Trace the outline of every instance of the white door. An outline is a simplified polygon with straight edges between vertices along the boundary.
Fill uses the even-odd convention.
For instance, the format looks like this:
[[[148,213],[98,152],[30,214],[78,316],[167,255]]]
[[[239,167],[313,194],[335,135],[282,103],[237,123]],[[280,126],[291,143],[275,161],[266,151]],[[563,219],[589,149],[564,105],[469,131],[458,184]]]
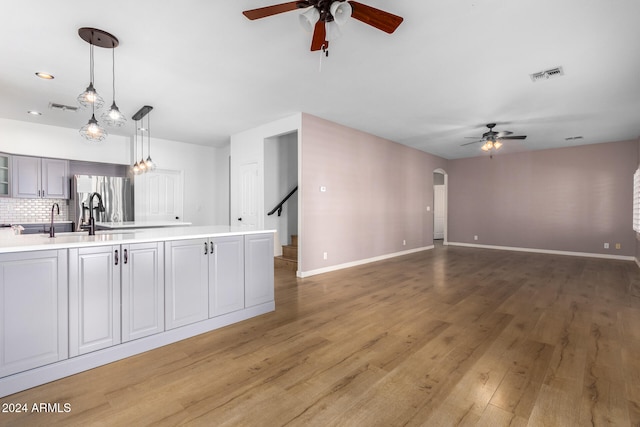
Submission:
[[[156,170],[145,174],[136,176],[134,189],[135,193],[135,218],[139,221],[169,221],[182,220],[183,212],[183,193],[182,174],[180,171],[166,170]]]
[[[240,198],[239,215],[237,219],[239,225],[246,227],[256,227],[258,223],[258,165],[257,163],[240,164]]]
[[[445,206],[446,202],[445,197],[445,185],[435,185],[434,188],[434,239],[444,239],[445,215]]]

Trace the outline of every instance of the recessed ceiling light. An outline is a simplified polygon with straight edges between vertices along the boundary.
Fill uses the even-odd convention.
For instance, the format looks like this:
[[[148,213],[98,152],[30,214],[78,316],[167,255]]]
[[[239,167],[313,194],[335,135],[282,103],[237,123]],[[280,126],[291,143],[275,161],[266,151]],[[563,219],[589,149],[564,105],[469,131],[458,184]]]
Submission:
[[[36,72],[35,75],[43,79],[50,80],[54,79],[55,77],[51,74],[43,72]]]
[[[28,113],[29,114],[33,115],[38,116],[42,115],[42,113],[34,110],[29,110]]]

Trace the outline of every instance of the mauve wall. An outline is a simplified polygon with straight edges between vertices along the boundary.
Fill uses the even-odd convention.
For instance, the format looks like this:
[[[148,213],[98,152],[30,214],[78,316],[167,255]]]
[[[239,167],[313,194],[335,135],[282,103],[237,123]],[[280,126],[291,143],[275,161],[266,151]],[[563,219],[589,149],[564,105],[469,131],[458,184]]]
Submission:
[[[433,245],[433,214],[425,208],[433,205],[433,170],[439,167],[446,170],[447,160],[356,130],[303,113],[302,119],[301,170],[301,247],[302,253],[299,271],[306,272],[407,250]],[[323,260],[323,252],[327,252],[327,260]],[[326,192],[319,191],[321,186],[326,187]]]
[[[627,141],[522,153],[495,155],[493,159],[482,157],[449,161],[449,214],[448,221],[450,242],[475,243],[479,244],[628,256],[634,256],[636,243],[632,225],[632,188],[633,174],[638,164],[638,141]],[[603,249],[605,241],[610,244],[610,249]],[[615,250],[615,243],[621,243],[621,249]],[[473,235],[478,235],[478,240],[474,242]]]

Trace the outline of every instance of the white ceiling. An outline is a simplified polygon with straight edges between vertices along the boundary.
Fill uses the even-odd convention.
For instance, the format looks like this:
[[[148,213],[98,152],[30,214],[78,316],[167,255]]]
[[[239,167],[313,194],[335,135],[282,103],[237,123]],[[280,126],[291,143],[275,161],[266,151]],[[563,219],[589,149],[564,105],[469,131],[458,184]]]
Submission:
[[[48,110],[49,102],[76,105],[76,97],[89,83],[89,45],[78,36],[77,29],[88,25],[117,35],[121,44],[116,50],[116,103],[129,118],[143,105],[152,105],[151,126],[152,137],[215,146],[226,144],[231,134],[302,111],[450,159],[482,155],[479,144],[461,147],[468,136],[481,136],[485,123],[498,122],[496,129],[529,136],[525,141],[508,141],[503,152],[635,139],[640,137],[640,0],[462,0],[456,1],[364,0],[360,2],[404,17],[404,21],[392,36],[351,18],[343,28],[343,37],[331,43],[329,58],[309,50],[311,35],[300,29],[297,10],[250,22],[241,11],[276,4],[282,1],[259,0],[107,1],[67,0],[60,2],[34,0],[4,2],[0,16],[0,117],[79,129],[91,116],[86,110],[75,113]],[[111,103],[111,50],[95,48],[95,85],[109,107]],[[562,65],[565,76],[533,83],[528,74]],[[35,77],[36,70],[52,73],[56,78],[50,82]],[[125,129],[110,130],[113,134],[134,135],[131,119]],[[41,110],[43,116],[29,116],[27,110]],[[583,140],[565,141],[572,136],[583,136]]]

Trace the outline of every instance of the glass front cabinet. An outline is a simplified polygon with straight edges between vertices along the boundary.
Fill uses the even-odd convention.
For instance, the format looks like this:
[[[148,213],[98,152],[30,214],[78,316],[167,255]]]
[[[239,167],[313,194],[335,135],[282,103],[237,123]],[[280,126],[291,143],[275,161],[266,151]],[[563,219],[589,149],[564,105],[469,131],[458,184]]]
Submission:
[[[11,175],[10,166],[11,163],[9,154],[0,153],[0,197],[9,197],[11,193],[10,184],[10,179]]]

